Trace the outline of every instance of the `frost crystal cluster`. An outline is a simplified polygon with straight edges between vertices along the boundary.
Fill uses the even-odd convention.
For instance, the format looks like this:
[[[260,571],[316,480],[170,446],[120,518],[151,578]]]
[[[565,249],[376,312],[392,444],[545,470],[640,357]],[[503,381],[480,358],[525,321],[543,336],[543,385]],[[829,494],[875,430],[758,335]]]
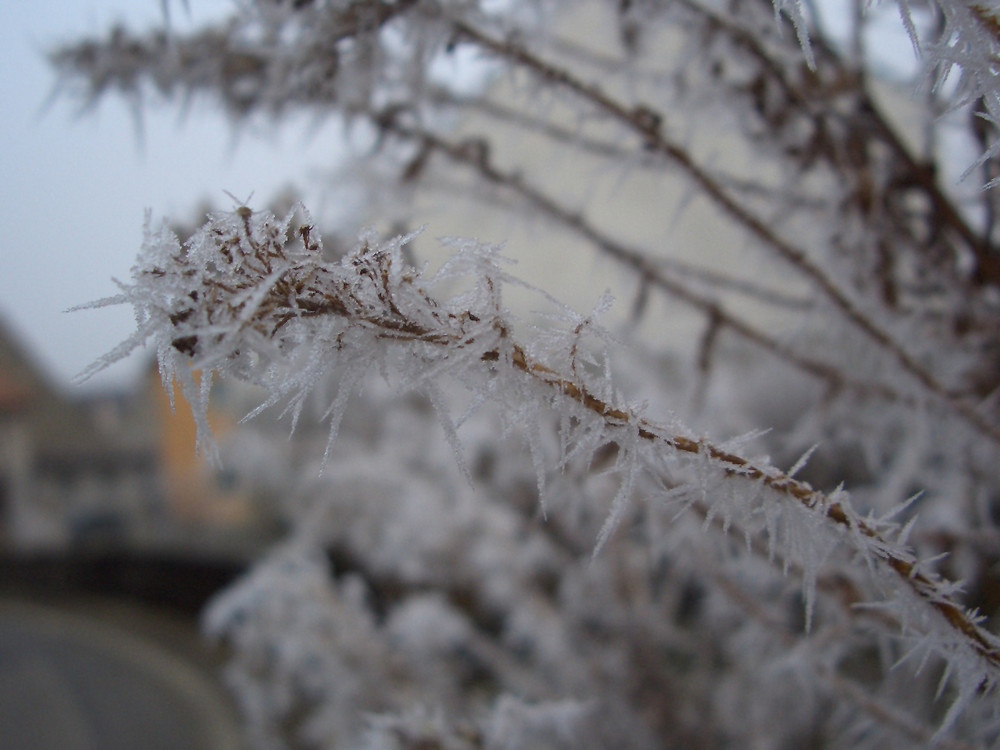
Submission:
[[[286,539],[208,609],[205,628],[233,648],[227,673],[258,746],[363,748],[1000,747],[1000,474],[1000,192],[986,188],[1000,178],[996,74],[1000,10],[963,0],[857,8],[842,16],[820,4],[699,0],[556,3],[449,0],[255,0],[212,28],[134,34],[123,29],[54,52],[62,83],[89,103],[114,90],[132,99],[210,97],[238,123],[257,125],[303,111],[341,126],[359,152],[337,177],[365,200],[356,221],[414,227],[431,214],[433,231],[511,241],[504,245],[367,229],[352,248],[326,238],[306,209],[213,211],[185,240],[148,220],[142,253],[114,302],[134,306],[137,333],[93,366],[100,369],[151,342],[168,392],[177,381],[194,410],[204,451],[268,492],[290,528]],[[213,382],[247,381],[267,394],[248,413],[279,412],[279,427],[257,418],[217,446],[207,428]],[[917,49],[918,71],[876,58],[888,11]],[[570,293],[586,297],[587,315],[557,301]],[[531,286],[517,276],[548,261]]]

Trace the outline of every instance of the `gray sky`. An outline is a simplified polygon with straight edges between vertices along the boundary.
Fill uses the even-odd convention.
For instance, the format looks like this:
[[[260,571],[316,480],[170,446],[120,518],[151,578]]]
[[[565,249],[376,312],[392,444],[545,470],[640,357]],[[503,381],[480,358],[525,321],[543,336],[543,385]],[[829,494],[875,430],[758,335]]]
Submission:
[[[228,207],[227,190],[242,199],[255,192],[254,204],[260,205],[284,185],[336,162],[336,131],[329,129],[316,134],[306,123],[292,124],[266,136],[235,135],[220,113],[205,104],[182,118],[176,110],[162,105],[146,111],[143,144],[137,139],[134,118],[125,103],[111,98],[79,117],[77,104],[64,96],[42,111],[56,81],[44,58],[45,51],[61,41],[102,34],[117,20],[139,29],[162,17],[159,0],[42,0],[0,3],[0,138],[0,223],[5,237],[0,248],[0,316],[13,328],[56,382],[69,387],[74,374],[129,335],[134,328],[130,309],[121,307],[65,313],[66,308],[116,293],[111,276],[126,279],[141,242],[144,211],[152,208],[154,216],[187,219],[199,201],[206,198]],[[191,18],[179,2],[172,2],[173,22],[179,30],[232,6],[231,0],[190,0]],[[93,379],[86,387],[97,388],[126,383],[147,361],[136,355]]]

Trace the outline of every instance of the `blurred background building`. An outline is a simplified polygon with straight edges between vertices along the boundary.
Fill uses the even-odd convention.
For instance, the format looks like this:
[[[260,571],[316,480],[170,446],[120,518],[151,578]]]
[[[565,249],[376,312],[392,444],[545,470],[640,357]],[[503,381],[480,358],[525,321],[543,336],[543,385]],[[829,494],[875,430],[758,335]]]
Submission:
[[[264,515],[250,488],[239,485],[234,476],[198,457],[195,451],[195,426],[188,407],[180,397],[174,414],[154,368],[130,390],[74,395],[54,385],[10,329],[0,320],[0,537],[6,551],[47,551],[84,547],[172,548],[185,549],[251,543],[265,531]],[[225,399],[218,399],[212,427],[222,433],[233,420],[224,413]]]

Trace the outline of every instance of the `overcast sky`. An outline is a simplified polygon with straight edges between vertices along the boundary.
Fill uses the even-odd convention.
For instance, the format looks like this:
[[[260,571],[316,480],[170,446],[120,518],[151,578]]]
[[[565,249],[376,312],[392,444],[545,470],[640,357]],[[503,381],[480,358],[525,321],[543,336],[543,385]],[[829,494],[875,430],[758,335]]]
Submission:
[[[80,116],[77,104],[63,96],[44,108],[56,82],[43,54],[61,41],[102,34],[118,20],[140,28],[158,20],[162,12],[159,0],[42,0],[0,3],[0,207],[0,316],[22,339],[36,359],[57,383],[70,387],[72,376],[130,334],[134,326],[130,311],[125,307],[68,313],[64,309],[117,292],[110,277],[126,278],[140,245],[144,210],[150,207],[156,216],[189,218],[197,201],[209,198],[222,207],[231,203],[223,191],[245,198],[254,191],[257,206],[290,181],[336,162],[336,133],[315,133],[304,124],[291,125],[270,136],[235,135],[222,116],[206,104],[181,118],[176,109],[161,106],[145,113],[143,143],[138,142],[133,115],[121,101],[109,98],[95,110]],[[180,2],[173,2],[173,23],[180,30],[231,7],[231,0],[190,0],[191,17]],[[147,361],[134,356],[94,379],[89,388],[126,384]]]

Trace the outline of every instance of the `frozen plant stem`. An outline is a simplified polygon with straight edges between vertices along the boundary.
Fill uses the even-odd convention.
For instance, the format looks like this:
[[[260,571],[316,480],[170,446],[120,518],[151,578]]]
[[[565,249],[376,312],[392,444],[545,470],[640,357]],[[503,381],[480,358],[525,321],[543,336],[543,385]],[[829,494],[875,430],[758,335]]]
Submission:
[[[375,118],[381,130],[420,141],[423,146],[441,153],[451,160],[471,167],[487,182],[506,188],[525,201],[530,210],[539,212],[591,243],[607,256],[637,272],[644,281],[662,290],[673,298],[689,306],[753,344],[823,382],[830,388],[853,391],[859,395],[906,403],[913,400],[886,384],[870,381],[859,381],[848,373],[795,351],[777,339],[730,312],[717,301],[664,273],[674,264],[664,264],[662,260],[652,261],[640,251],[620,243],[591,225],[581,214],[575,213],[517,175],[502,171],[491,163],[487,152],[474,142],[452,143],[431,132],[400,124],[390,112]],[[693,275],[692,270],[678,264],[674,269],[681,275]],[[1000,432],[990,425],[993,436],[1000,442]],[[726,280],[735,287],[734,280]]]
[[[491,54],[530,71],[543,82],[568,91],[635,134],[649,153],[660,156],[682,172],[694,185],[729,217],[815,286],[854,327],[887,352],[934,398],[952,407],[963,420],[993,442],[1000,443],[1000,431],[973,406],[952,397],[937,377],[914,358],[901,343],[867,314],[806,252],[779,235],[765,222],[739,201],[681,147],[669,139],[663,132],[664,117],[652,108],[643,105],[630,107],[606,93],[596,85],[583,82],[566,70],[553,65],[512,41],[496,39],[462,20],[454,20],[455,34],[476,44]]]
[[[857,532],[875,542],[885,550],[882,560],[944,616],[949,623],[970,639],[975,649],[995,667],[1000,667],[1000,649],[993,643],[994,639],[979,628],[962,608],[952,602],[939,590],[936,582],[919,570],[914,562],[892,551],[893,545],[844,505],[830,499],[807,484],[776,471],[758,467],[740,456],[727,452],[704,440],[696,440],[681,436],[663,434],[658,428],[636,414],[615,408],[590,394],[583,386],[562,377],[548,367],[531,363],[520,346],[513,344],[512,365],[595,412],[610,423],[618,425],[633,425],[641,438],[674,450],[696,455],[706,455],[721,465],[729,476],[760,483],[809,508],[818,508],[834,523]],[[489,352],[483,358],[496,359],[496,353]]]
[[[404,264],[400,249],[413,235],[378,244],[371,234],[338,263],[326,262],[309,218],[293,233],[293,213],[281,220],[242,206],[233,213],[217,214],[182,247],[171,231],[148,229],[144,250],[120,296],[94,304],[128,302],[135,306],[139,329],[130,340],[95,365],[104,368],[150,338],[155,342],[165,386],[178,378],[194,410],[205,444],[207,440],[206,399],[190,374],[193,367],[203,370],[203,385],[215,374],[231,375],[268,387],[271,395],[262,408],[285,400],[296,418],[308,393],[320,382],[336,375],[340,385],[329,411],[332,441],[352,390],[373,367],[400,378],[402,386],[435,395],[445,377],[458,381],[481,401],[496,401],[511,424],[538,433],[537,417],[549,409],[564,416],[562,465],[610,444],[617,445],[622,485],[599,541],[608,539],[640,474],[669,485],[669,462],[705,466],[718,481],[692,488],[691,497],[708,504],[710,514],[748,518],[755,512],[769,518],[762,531],[804,570],[807,607],[811,613],[818,567],[832,548],[848,548],[859,566],[870,568],[885,599],[905,598],[899,622],[924,637],[922,645],[948,658],[965,653],[959,675],[966,699],[979,688],[994,686],[1000,673],[1000,649],[995,638],[979,627],[974,616],[950,599],[951,584],[924,570],[907,548],[893,538],[895,527],[860,518],[842,493],[824,494],[772,467],[758,464],[714,444],[650,422],[634,409],[618,405],[611,382],[589,382],[578,363],[581,339],[594,328],[591,319],[577,317],[562,346],[546,352],[514,341],[500,295],[504,281],[497,247],[454,241],[458,252],[433,279]],[[429,291],[438,281],[459,277],[472,278],[474,289],[439,302]],[[800,527],[789,521],[778,534],[776,517],[797,513],[804,519]],[[449,417],[439,414],[454,448],[459,444]],[[540,447],[529,440],[538,466],[545,466]]]

